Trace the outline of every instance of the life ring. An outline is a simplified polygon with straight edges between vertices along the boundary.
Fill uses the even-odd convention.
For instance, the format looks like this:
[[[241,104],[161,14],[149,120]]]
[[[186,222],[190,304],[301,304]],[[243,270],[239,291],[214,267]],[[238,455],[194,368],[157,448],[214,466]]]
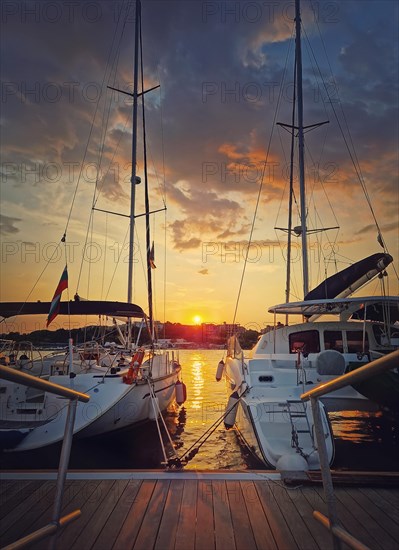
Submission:
[[[132,358],[129,367],[127,374],[123,378],[123,382],[127,384],[133,384],[136,380],[138,376],[140,366],[143,360],[145,353],[145,351],[141,349],[138,349]]]

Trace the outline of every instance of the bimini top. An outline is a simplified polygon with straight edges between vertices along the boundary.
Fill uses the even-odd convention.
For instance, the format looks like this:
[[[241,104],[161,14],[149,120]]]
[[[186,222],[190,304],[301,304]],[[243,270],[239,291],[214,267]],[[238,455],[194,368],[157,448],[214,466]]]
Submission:
[[[268,309],[268,312],[278,314],[302,315],[306,317],[325,315],[327,314],[344,316],[345,318],[374,320],[375,321],[381,321],[388,318],[390,323],[394,323],[399,321],[399,297],[374,297],[338,298],[333,299],[311,300],[282,304],[274,306]]]
[[[137,305],[128,303],[107,301],[73,300],[66,302],[61,302],[60,307],[59,314],[68,315],[103,315],[119,317],[124,317],[143,318],[145,315],[141,307]],[[48,314],[50,310],[51,302],[44,302],[39,301],[35,302],[0,302],[0,316],[6,318],[14,316],[42,314]]]

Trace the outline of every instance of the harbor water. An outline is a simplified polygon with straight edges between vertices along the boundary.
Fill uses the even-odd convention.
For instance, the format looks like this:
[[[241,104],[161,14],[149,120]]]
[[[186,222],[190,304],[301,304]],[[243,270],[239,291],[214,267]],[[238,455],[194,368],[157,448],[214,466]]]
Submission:
[[[224,381],[216,382],[215,375],[217,364],[223,356],[223,350],[181,350],[180,359],[183,369],[183,380],[187,387],[187,400],[182,407],[173,406],[163,417],[170,436],[166,434],[163,423],[160,423],[161,435],[167,458],[174,457],[174,451],[182,460],[185,469],[196,470],[213,470],[217,469],[240,470],[265,468],[241,444],[234,430],[227,431],[220,421],[226,406],[226,390]],[[379,413],[365,413],[356,411],[330,414],[336,442],[336,450],[333,468],[340,470],[373,471],[396,471],[399,465],[399,436],[398,427]],[[70,464],[71,469],[158,469],[163,467],[165,458],[156,423],[150,422],[143,425],[90,439],[74,439]],[[22,453],[0,453],[0,469],[52,469],[58,466],[60,444],[50,447]],[[202,435],[204,442],[197,442]]]

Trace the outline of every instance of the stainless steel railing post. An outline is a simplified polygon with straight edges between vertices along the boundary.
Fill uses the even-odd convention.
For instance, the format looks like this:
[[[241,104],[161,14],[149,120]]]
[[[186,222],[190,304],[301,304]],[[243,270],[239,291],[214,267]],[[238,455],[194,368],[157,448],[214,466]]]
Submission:
[[[57,476],[56,493],[53,507],[52,522],[58,525],[61,515],[64,488],[69,461],[73,437],[73,432],[78,401],[76,398],[69,401],[67,417],[65,427],[64,437],[61,451],[58,472]],[[58,533],[57,533],[50,539],[49,546],[49,550],[54,550]]]
[[[317,397],[311,397],[310,401],[312,409],[317,446],[319,457],[324,490],[330,524],[330,531],[332,536],[333,546],[334,550],[340,550],[341,548],[340,540],[335,536],[332,530],[332,526],[338,526],[338,516],[330,467],[323,426],[318,399]]]

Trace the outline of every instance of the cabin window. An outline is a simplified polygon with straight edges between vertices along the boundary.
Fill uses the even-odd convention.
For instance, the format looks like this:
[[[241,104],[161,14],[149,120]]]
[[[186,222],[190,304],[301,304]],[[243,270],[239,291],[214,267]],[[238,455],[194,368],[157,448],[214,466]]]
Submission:
[[[273,382],[274,378],[273,376],[259,376],[259,382]]]
[[[363,331],[347,331],[347,339],[348,353],[363,353]],[[364,351],[366,352],[369,350],[369,346],[368,342],[367,333],[365,335],[365,347]]]
[[[314,330],[310,330],[289,334],[290,353],[295,353],[299,350],[303,353],[309,354],[310,353],[320,353],[320,346],[319,335],[318,331]]]
[[[324,350],[336,350],[343,354],[343,339],[341,331],[332,331],[328,330],[324,332]]]

